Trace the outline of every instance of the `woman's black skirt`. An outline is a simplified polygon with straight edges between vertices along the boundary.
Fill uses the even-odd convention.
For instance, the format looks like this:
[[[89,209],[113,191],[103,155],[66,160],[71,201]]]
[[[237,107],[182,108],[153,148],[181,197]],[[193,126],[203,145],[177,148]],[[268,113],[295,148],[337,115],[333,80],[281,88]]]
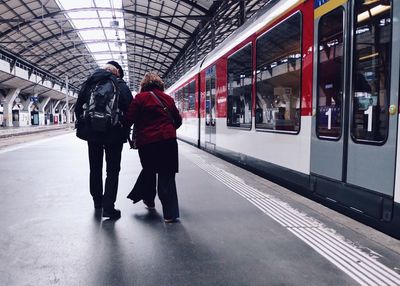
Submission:
[[[176,139],[169,139],[149,144],[139,147],[139,155],[140,159],[143,169],[154,172],[159,173],[159,172],[166,173],[170,172],[173,173],[177,173],[179,168],[178,167],[178,147]]]

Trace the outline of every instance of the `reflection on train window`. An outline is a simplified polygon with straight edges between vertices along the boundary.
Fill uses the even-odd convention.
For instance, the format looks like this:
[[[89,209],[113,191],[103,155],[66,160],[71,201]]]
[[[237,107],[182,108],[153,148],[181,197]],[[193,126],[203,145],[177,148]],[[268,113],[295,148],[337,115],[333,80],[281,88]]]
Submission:
[[[228,94],[227,101],[228,105],[227,114],[227,125],[237,127],[251,128],[252,104],[251,98],[252,92],[252,46],[249,44],[228,58],[228,67],[227,71],[228,75]]]
[[[182,107],[183,111],[187,111],[188,109],[188,95],[189,97],[188,91],[188,87],[186,84],[183,88],[183,98]]]
[[[385,0],[365,1],[356,1],[355,8],[355,19],[353,71],[352,86],[353,86],[352,97],[353,108],[351,133],[353,140],[360,142],[381,143],[386,140],[388,132],[388,124],[389,86],[390,82],[389,77],[390,73],[391,51],[390,47],[391,39],[391,0]]]
[[[256,102],[255,119],[256,128],[260,129],[293,131],[298,132],[300,127],[300,103],[301,81],[301,14],[297,13],[292,16],[280,24],[257,39],[256,76]]]
[[[206,112],[206,126],[215,126],[216,120],[215,106],[216,82],[216,69],[215,65],[206,70],[206,108],[205,106]]]
[[[176,108],[178,105],[177,104],[177,100],[176,93],[174,92],[170,92],[169,94],[174,100]]]
[[[177,107],[180,112],[185,111],[191,111],[195,110],[195,81],[193,81],[178,90],[174,93],[175,102]]]
[[[195,81],[193,81],[189,83],[188,88],[188,110],[191,111],[195,110]]]
[[[179,89],[176,93],[178,103],[178,107],[177,105],[179,111],[182,112],[183,110],[183,89],[181,89],[183,88]]]
[[[344,64],[343,59],[343,8],[339,7],[321,18],[319,24],[319,41],[318,45],[319,49],[318,60],[318,74],[317,109],[316,113],[317,123],[317,137],[324,138],[339,139],[342,131],[342,111],[343,89],[343,68]]]

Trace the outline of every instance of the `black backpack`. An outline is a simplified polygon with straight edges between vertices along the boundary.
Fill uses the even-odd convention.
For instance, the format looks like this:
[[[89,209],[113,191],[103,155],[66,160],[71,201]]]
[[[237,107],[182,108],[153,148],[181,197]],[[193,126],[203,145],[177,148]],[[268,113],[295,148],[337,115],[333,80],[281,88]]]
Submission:
[[[91,84],[92,87],[89,92],[85,110],[85,118],[91,130],[101,132],[106,132],[112,127],[118,124],[120,117],[118,105],[119,105],[119,98],[120,92],[117,79],[113,76],[109,76],[101,79]]]

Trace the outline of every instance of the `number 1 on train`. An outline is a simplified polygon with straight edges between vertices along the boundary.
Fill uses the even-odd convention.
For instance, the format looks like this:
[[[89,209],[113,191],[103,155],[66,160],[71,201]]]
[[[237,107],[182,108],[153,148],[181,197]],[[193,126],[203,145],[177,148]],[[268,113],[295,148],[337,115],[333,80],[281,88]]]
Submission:
[[[367,131],[370,132],[372,131],[372,106],[371,104],[365,112],[364,110],[364,114],[368,116],[368,122]]]
[[[330,107],[327,112],[324,114],[328,116],[328,130],[331,130],[331,119],[332,111]]]

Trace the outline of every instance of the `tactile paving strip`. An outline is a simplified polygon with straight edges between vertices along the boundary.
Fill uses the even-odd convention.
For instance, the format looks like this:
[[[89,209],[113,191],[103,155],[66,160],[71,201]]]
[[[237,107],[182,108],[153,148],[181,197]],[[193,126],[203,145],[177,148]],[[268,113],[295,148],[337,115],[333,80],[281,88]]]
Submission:
[[[270,195],[265,194],[248,185],[240,178],[207,162],[199,155],[190,152],[184,155],[199,167],[221,182],[254,205],[259,209],[288,230],[332,263],[351,277],[361,285],[400,285],[400,275],[353,245],[344,238],[336,233],[317,220],[293,208],[288,204]]]

